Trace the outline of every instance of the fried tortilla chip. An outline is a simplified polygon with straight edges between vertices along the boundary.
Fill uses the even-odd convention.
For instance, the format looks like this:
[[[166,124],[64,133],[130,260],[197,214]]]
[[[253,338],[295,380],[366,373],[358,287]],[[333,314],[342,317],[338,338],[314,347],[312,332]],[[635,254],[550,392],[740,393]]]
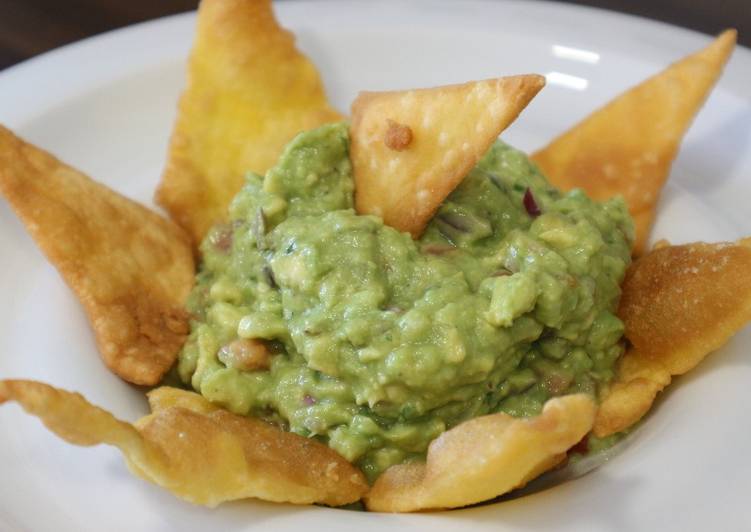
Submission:
[[[181,98],[162,181],[156,193],[156,201],[166,209],[177,223],[189,231],[197,244],[211,226],[224,218],[230,201],[242,186],[246,172],[251,171],[263,175],[276,161],[285,145],[298,133],[343,118],[327,102],[320,77],[314,66],[294,45],[294,36],[278,24],[272,12],[271,0],[203,0],[199,6],[196,36],[189,62],[187,87]]]
[[[490,499],[523,485],[562,460],[567,450],[578,442],[591,429],[596,408],[593,400],[584,393],[549,399],[540,415],[529,419],[515,418],[503,413],[482,416],[465,422],[439,436],[429,445],[426,463],[411,463],[392,466],[381,475],[365,498],[366,506],[372,511],[399,512],[461,507]]]
[[[634,254],[639,256],[643,252],[654,218],[659,195],[669,175],[672,162],[677,154],[681,140],[717,80],[735,45],[737,31],[728,29],[706,48],[675,63],[660,73],[617,97],[531,156],[553,184],[562,189],[583,188],[593,199],[604,200],[620,194],[624,197],[635,222],[636,234]]]
[[[355,179],[355,202],[358,213],[379,215],[386,224],[419,237],[434,212],[486,152],[499,135],[518,115],[544,85],[544,77],[536,75],[509,77],[427,89],[375,93],[369,92],[361,93],[353,103],[350,136],[351,144],[350,153]]]
[[[189,330],[188,318],[183,306],[194,281],[194,264],[189,238],[179,227],[146,208],[97,183],[38,148],[25,142],[0,125],[0,193],[5,196],[38,245],[81,301],[93,328],[102,358],[112,371],[129,382],[145,385],[155,385],[174,362]]]
[[[625,325],[625,334],[632,346],[623,357],[618,368],[616,379],[604,397],[597,416],[594,431],[600,437],[624,430],[639,420],[649,409],[657,394],[670,383],[672,376],[683,374],[697,366],[708,354],[718,349],[751,320],[751,240],[745,239],[736,244],[728,243],[713,244],[699,243],[675,246],[662,246],[636,260],[627,272],[618,313]]]
[[[166,387],[151,391],[148,397],[153,411],[134,425],[118,420],[109,413],[88,403],[81,395],[61,390],[34,381],[0,381],[0,402],[16,401],[29,413],[39,418],[51,430],[70,443],[87,446],[103,443],[115,446],[124,454],[128,466],[135,474],[168,490],[177,496],[193,503],[212,507],[226,501],[253,497],[269,501],[302,504],[319,503],[336,506],[359,500],[368,488],[362,473],[334,451],[317,441],[284,431],[258,419],[232,414],[209,403],[198,394]]]

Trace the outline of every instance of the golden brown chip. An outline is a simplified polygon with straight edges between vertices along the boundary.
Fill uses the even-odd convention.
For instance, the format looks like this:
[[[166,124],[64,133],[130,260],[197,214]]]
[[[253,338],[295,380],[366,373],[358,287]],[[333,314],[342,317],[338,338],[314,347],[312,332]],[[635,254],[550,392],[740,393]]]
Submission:
[[[294,36],[278,25],[272,11],[271,0],[204,0],[200,3],[195,41],[189,62],[187,87],[181,98],[168,155],[168,160],[156,198],[178,224],[187,229],[197,244],[213,224],[225,218],[228,204],[243,184],[246,172],[251,171],[263,175],[276,161],[285,145],[298,133],[343,118],[327,102],[319,75],[314,66],[294,45]]]
[[[117,419],[107,412],[88,403],[81,395],[61,390],[34,381],[0,381],[0,402],[16,401],[29,413],[39,418],[51,430],[70,443],[87,446],[105,443],[118,447],[134,473],[191,502],[212,507],[226,501],[255,497],[270,501],[302,504],[319,503],[335,506],[358,501],[368,488],[362,473],[334,451],[319,442],[289,433],[255,418],[234,415],[211,404],[195,393],[165,387],[152,391],[149,396],[153,413],[139,420],[135,426]]]
[[[592,197],[599,200],[605,200],[620,194],[624,197],[635,222],[636,232],[635,255],[642,253],[652,225],[660,192],[666,181],[683,136],[717,80],[735,45],[736,30],[727,30],[706,48],[675,63],[660,73],[625,92],[589,116],[532,156],[553,184],[563,189],[582,188]]]
[[[640,355],[636,349],[629,348],[620,361],[616,371],[616,378],[602,398],[593,429],[593,433],[600,438],[625,430],[640,420],[650,409],[658,393],[671,383],[672,375],[660,364]]]
[[[97,183],[38,148],[25,142],[0,125],[0,189],[33,238],[81,301],[92,325],[103,360],[112,371],[124,379],[137,384],[152,385],[157,383],[174,362],[189,329],[188,318],[182,307],[194,281],[194,265],[189,238],[179,227],[144,207]]]
[[[657,393],[669,384],[672,376],[683,374],[696,366],[711,352],[722,346],[751,320],[751,241],[745,239],[736,244],[728,243],[712,244],[700,243],[656,248],[633,263],[627,272],[618,313],[625,323],[625,335],[632,345],[620,362],[616,379],[601,403],[594,429],[596,436],[604,436],[626,429],[641,418],[649,409]]]
[[[536,74],[502,78],[427,89],[360,94],[353,104],[350,134],[351,144],[350,152],[355,180],[355,201],[358,212],[380,216],[389,225],[418,237],[438,207],[485,153],[498,136],[518,115],[544,85],[544,78]]]
[[[396,465],[389,468],[381,475],[365,498],[368,510],[388,512],[405,512],[429,509],[455,508],[491,499],[522,485],[559,462],[567,450],[578,442],[592,428],[596,406],[588,395],[576,394],[549,400],[540,415],[529,419],[515,418],[503,413],[484,416],[467,421],[444,433],[431,443],[428,449],[427,462]]]

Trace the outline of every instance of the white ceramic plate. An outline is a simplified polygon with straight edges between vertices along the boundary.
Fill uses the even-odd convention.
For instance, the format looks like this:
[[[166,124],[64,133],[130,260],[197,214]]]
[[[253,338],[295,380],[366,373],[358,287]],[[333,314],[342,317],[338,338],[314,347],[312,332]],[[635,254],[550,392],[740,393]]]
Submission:
[[[441,532],[464,528],[476,530],[751,530],[751,457],[751,426],[747,408],[751,378],[751,329],[745,330],[688,377],[676,379],[629,448],[595,473],[532,496],[456,512],[418,515],[377,515],[313,507],[296,507],[251,501],[225,505],[214,511],[192,506],[151,485],[130,476],[117,452],[110,447],[80,448],[63,443],[14,405],[0,407],[0,530],[44,530],[107,531],[300,530],[377,530],[400,527]],[[602,11],[540,2],[347,2],[283,3],[277,6],[280,20],[298,35],[300,45],[321,69],[333,101],[344,110],[358,90],[423,86],[525,72],[549,74],[549,84],[504,138],[531,151],[615,94],[710,41],[706,36],[664,25]],[[124,194],[149,203],[160,173],[192,35],[193,15],[183,15],[129,28],[65,47],[0,73],[0,122]],[[33,378],[78,391],[123,418],[132,420],[147,411],[142,393],[110,374],[100,363],[91,334],[79,305],[24,231],[4,201],[0,200],[0,378]],[[677,242],[727,240],[751,234],[751,51],[738,49],[723,78],[688,135],[661,204],[654,235]]]

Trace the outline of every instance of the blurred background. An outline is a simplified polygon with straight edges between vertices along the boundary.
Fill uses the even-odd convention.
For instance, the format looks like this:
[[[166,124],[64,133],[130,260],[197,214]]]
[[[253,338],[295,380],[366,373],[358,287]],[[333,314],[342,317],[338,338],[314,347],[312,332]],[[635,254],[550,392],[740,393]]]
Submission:
[[[102,32],[150,19],[195,9],[199,0],[0,0],[0,70],[53,48]],[[739,43],[751,47],[751,0],[567,0],[567,3],[588,5],[648,17],[714,35],[721,29],[732,26],[739,30]]]

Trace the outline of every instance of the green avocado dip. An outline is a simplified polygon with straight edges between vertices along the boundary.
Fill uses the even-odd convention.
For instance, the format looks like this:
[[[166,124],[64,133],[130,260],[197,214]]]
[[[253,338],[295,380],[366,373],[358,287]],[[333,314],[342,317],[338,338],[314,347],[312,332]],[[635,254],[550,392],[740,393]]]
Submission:
[[[348,158],[348,126],[341,122],[300,134],[286,148],[277,165],[263,177],[251,174],[231,205],[229,223],[215,227],[202,243],[203,264],[187,307],[193,316],[192,331],[179,359],[179,376],[208,399],[236,413],[263,417],[301,435],[321,440],[363,469],[371,481],[392,464],[423,459],[430,440],[461,421],[487,413],[506,412],[514,416],[536,415],[549,397],[576,392],[597,393],[613,376],[614,361],[621,355],[623,324],[614,314],[633,239],[633,226],[622,199],[597,204],[579,190],[563,194],[551,186],[524,154],[499,141],[446,200],[419,241],[384,224],[379,218],[354,213],[352,169]]]

